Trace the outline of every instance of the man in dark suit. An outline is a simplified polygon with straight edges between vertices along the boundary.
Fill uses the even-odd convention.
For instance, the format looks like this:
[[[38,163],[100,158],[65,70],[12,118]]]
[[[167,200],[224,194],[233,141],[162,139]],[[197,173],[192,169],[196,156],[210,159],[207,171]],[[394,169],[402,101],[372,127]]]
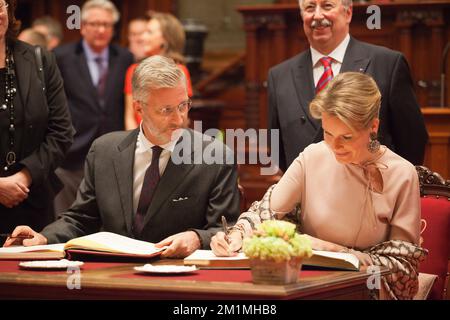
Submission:
[[[55,200],[55,211],[56,215],[70,207],[75,199],[76,192],[83,176],[83,165],[88,151],[94,139],[108,132],[123,130],[124,126],[124,98],[123,89],[126,70],[133,61],[133,57],[127,50],[116,45],[110,44],[113,34],[113,27],[119,18],[119,14],[115,6],[109,1],[102,1],[92,0],[85,3],[81,12],[82,23],[81,27],[82,41],[59,47],[54,50],[59,68],[64,80],[64,85],[73,122],[76,132],[73,144],[64,162],[56,172],[64,184],[64,189],[60,192]]]
[[[154,56],[145,60],[137,67],[133,79],[133,105],[144,121],[140,127],[131,132],[116,132],[105,135],[94,142],[86,159],[85,176],[79,188],[76,201],[68,211],[62,214],[60,219],[47,226],[40,234],[25,226],[16,227],[12,235],[33,235],[32,239],[22,241],[24,245],[32,245],[61,242],[102,230],[157,243],[158,246],[170,246],[162,254],[167,257],[185,257],[198,248],[209,249],[210,237],[219,231],[221,215],[234,222],[239,214],[239,194],[237,182],[237,170],[231,151],[219,141],[186,128],[188,119],[187,115],[191,102],[188,98],[184,74],[171,59],[159,56]],[[5,245],[11,245],[15,239],[8,239]]]
[[[405,58],[401,53],[383,47],[372,45],[358,41],[349,35],[349,26],[352,16],[352,0],[299,0],[304,30],[311,48],[269,70],[268,83],[269,107],[269,129],[280,129],[280,167],[284,172],[305,147],[323,139],[323,134],[320,121],[313,119],[308,111],[310,102],[318,90],[322,89],[333,76],[341,72],[352,71],[367,73],[374,78],[382,94],[379,136],[380,142],[414,164],[422,164],[428,136],[422,115],[413,91],[411,75]],[[329,57],[330,65],[326,62]]]

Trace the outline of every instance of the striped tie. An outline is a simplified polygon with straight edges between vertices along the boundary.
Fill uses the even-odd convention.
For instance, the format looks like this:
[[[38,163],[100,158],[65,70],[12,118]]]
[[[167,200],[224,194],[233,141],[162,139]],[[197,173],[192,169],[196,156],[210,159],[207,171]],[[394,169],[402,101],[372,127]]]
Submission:
[[[333,78],[333,73],[331,65],[332,59],[331,57],[324,57],[319,60],[322,64],[324,68],[324,71],[316,86],[316,94],[326,87],[326,86]]]

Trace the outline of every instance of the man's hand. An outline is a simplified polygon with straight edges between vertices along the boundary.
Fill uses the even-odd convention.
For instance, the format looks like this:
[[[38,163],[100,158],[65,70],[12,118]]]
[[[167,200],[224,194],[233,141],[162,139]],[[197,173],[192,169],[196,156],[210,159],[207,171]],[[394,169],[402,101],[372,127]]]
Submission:
[[[219,232],[214,236],[212,237],[211,241],[210,246],[213,252],[217,256],[235,256],[242,246],[243,240],[240,231],[233,231],[226,237],[224,232]]]
[[[31,177],[28,171],[29,170],[25,168],[10,177],[0,178],[0,203],[9,208],[12,208],[18,205],[28,197],[29,190],[28,188],[31,184]]]
[[[47,238],[31,229],[29,226],[19,226],[15,228],[10,237],[7,238],[3,246],[8,247],[12,245],[21,245],[25,246],[42,245],[46,245],[48,242]],[[28,236],[31,238],[14,238],[18,236],[24,236],[24,237]]]
[[[154,245],[157,247],[169,246],[161,255],[161,257],[168,258],[183,258],[191,254],[196,250],[200,248],[200,240],[197,234],[193,231],[186,231],[170,236]]]

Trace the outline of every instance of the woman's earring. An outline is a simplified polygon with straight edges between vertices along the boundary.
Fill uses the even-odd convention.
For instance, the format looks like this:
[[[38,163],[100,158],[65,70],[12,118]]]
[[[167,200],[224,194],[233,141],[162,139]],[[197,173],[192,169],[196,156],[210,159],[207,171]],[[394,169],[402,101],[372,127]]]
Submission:
[[[370,139],[368,144],[368,148],[369,152],[374,153],[376,153],[380,148],[380,143],[377,139],[377,133],[375,132],[371,132],[370,135]]]

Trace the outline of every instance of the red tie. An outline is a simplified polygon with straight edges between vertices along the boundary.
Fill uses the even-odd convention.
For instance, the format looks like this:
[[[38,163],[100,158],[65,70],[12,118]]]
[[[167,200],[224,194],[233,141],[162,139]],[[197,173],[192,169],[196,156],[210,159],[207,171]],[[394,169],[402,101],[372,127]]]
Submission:
[[[333,73],[331,65],[332,59],[331,57],[324,57],[319,60],[322,64],[324,67],[324,71],[316,86],[316,94],[326,87],[329,82],[333,79]]]

